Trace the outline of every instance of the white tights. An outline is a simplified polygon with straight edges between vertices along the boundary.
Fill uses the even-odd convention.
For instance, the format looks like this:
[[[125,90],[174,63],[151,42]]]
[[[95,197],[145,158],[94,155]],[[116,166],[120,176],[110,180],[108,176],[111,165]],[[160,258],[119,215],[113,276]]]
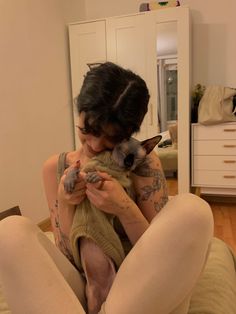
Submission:
[[[154,219],[148,229],[139,240],[121,265],[111,289],[100,313],[113,314],[141,314],[145,313],[154,314],[184,314],[188,312],[188,306],[192,290],[196,283],[204,267],[208,253],[213,232],[213,220],[211,211],[207,203],[194,195],[190,194],[184,194],[173,197]],[[85,314],[86,304],[84,294],[84,281],[79,273],[55,246],[29,219],[18,216],[12,216],[0,221],[0,278],[10,308],[13,314],[47,314],[51,313],[64,314]]]

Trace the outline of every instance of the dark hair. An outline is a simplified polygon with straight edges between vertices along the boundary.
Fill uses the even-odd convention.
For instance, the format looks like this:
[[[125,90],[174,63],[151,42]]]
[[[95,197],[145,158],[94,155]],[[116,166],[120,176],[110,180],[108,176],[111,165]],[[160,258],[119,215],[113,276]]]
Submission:
[[[145,82],[141,77],[129,70],[124,69],[116,64],[109,62],[91,68],[86,75],[79,95],[76,100],[76,104],[78,113],[85,112],[85,128],[88,132],[98,136],[103,133],[103,129],[105,129],[108,124],[112,124],[117,134],[117,141],[128,138],[134,133],[138,131],[146,113],[149,99],[149,93]]]

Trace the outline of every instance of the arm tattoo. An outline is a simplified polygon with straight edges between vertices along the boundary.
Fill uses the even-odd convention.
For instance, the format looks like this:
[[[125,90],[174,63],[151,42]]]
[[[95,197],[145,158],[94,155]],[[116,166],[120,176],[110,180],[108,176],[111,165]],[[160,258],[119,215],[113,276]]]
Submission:
[[[154,202],[154,207],[157,213],[158,212],[165,206],[165,205],[168,201],[168,197],[165,195],[162,197],[161,197],[159,202]]]
[[[168,200],[167,187],[165,178],[163,172],[159,169],[152,169],[147,163],[144,164],[135,171],[136,174],[140,176],[151,177],[153,177],[153,181],[151,185],[146,185],[141,188],[141,192],[139,196],[139,199],[143,201],[148,201],[151,196],[162,189],[163,191],[163,195],[158,202],[154,202],[154,206],[156,211],[159,212],[164,206],[167,202]]]
[[[55,241],[56,239],[56,244],[62,252],[72,263],[74,262],[70,247],[70,243],[69,238],[61,229],[58,212],[58,200],[56,199],[54,206],[54,208],[50,208],[52,224],[53,224],[54,233]]]

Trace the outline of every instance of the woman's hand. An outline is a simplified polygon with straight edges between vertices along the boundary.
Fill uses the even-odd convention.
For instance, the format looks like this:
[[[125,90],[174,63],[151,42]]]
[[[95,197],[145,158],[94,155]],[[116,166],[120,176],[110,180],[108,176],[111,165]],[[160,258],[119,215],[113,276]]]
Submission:
[[[130,198],[127,194],[124,189],[117,180],[113,178],[108,174],[104,172],[99,172],[98,170],[98,174],[102,179],[101,181],[94,183],[87,183],[86,186],[87,187],[86,194],[91,203],[92,203],[99,209],[107,213],[113,214],[119,217],[121,215],[128,211],[129,207],[135,204]]]
[[[66,202],[70,205],[75,205],[79,204],[83,201],[86,196],[86,183],[84,179],[85,177],[85,173],[78,171],[76,172],[78,173],[75,182],[75,186],[74,186],[72,191],[70,192],[66,191],[65,186],[66,177],[68,173],[72,170],[79,170],[80,166],[80,162],[76,162],[66,169],[62,177],[61,178],[58,189],[58,197],[62,202]]]
[[[86,193],[89,200],[99,209],[107,213],[113,214],[117,216],[122,224],[132,244],[135,244],[140,237],[143,233],[148,228],[149,224],[134,201],[129,197],[119,182],[106,173],[98,172],[103,180],[99,182],[95,183],[87,183],[87,188]]]

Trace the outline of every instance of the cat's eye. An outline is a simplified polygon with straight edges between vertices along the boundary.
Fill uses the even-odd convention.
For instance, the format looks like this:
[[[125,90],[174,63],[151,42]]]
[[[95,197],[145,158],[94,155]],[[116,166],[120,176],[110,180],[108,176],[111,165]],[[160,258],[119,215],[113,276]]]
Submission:
[[[129,154],[125,157],[124,161],[124,164],[126,168],[131,168],[133,166],[134,162],[134,154]]]

